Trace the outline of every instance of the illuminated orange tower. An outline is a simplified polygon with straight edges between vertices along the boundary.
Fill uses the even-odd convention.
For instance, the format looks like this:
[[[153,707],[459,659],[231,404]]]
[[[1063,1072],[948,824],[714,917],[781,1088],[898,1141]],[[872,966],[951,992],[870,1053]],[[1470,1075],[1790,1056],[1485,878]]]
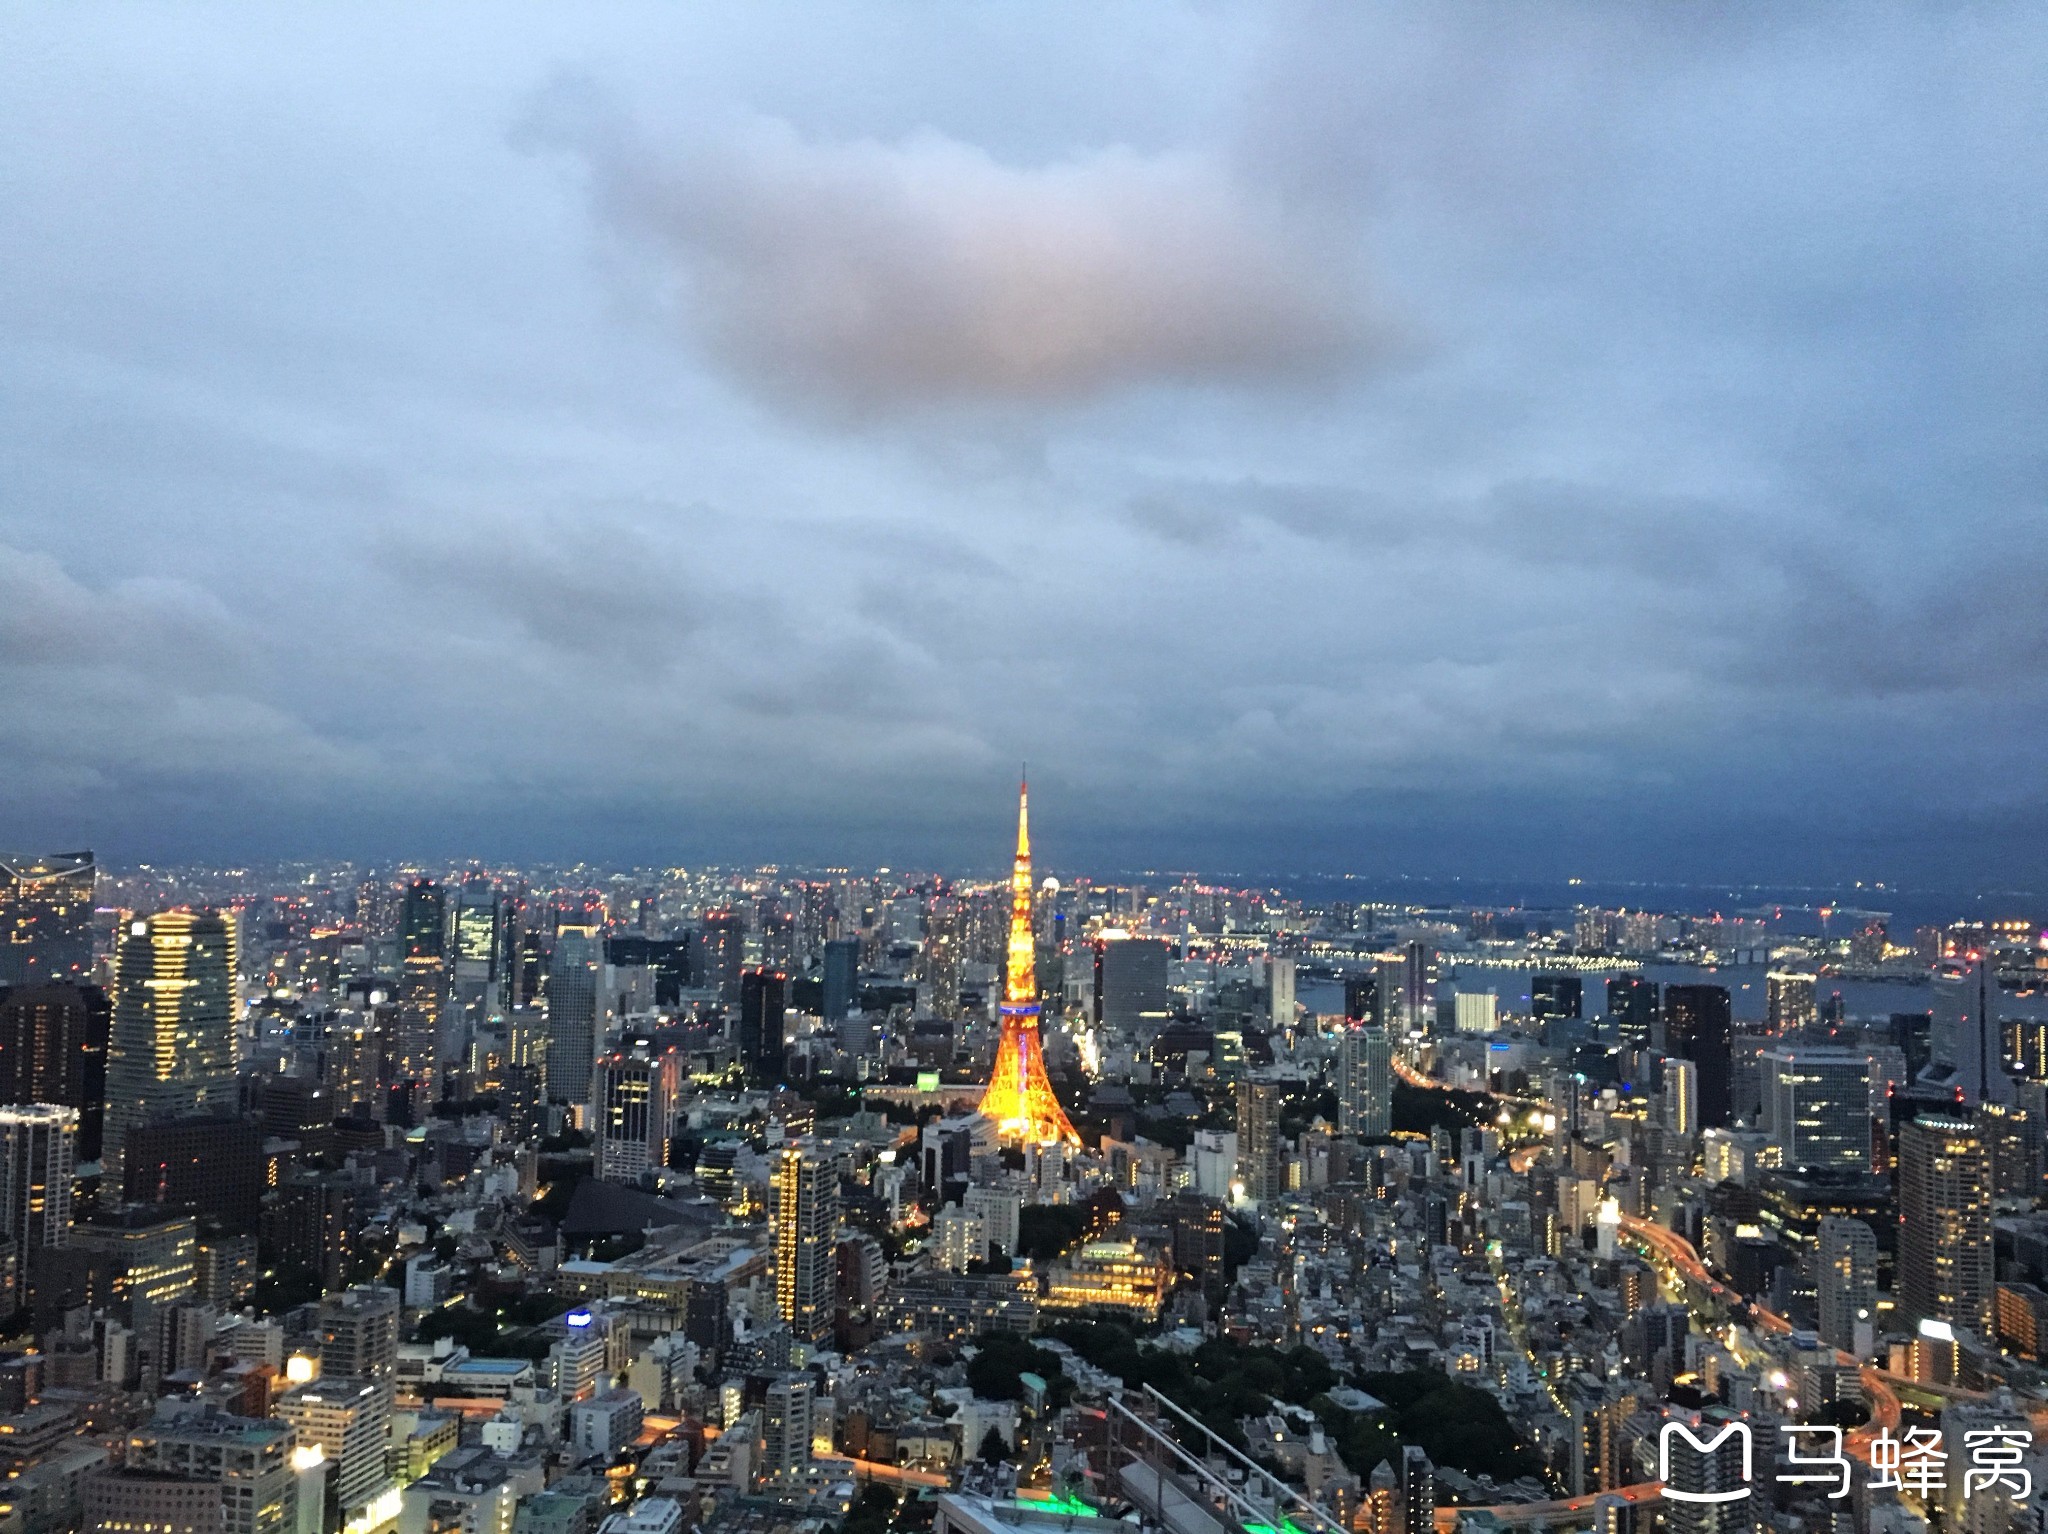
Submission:
[[[1044,1069],[1040,1031],[1040,1007],[1036,987],[1032,875],[1028,831],[1028,787],[1020,783],[1018,837],[1011,881],[1011,912],[1004,991],[1001,1007],[1002,1035],[991,1078],[978,1110],[996,1122],[1001,1140],[1037,1144],[1080,1143],[1080,1139],[1057,1099]]]

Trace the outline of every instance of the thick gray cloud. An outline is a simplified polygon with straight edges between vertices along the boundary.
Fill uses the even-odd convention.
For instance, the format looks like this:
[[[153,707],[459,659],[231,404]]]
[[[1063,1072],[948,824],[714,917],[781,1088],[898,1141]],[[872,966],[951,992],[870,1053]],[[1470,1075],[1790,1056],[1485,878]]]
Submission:
[[[11,786],[0,841],[104,847],[110,856],[419,851],[524,856],[998,858],[1008,776],[1031,758],[1050,857],[1184,865],[2032,879],[2048,804],[2048,656],[2039,615],[2047,550],[2047,23],[2034,8],[1787,15],[1745,8],[1038,7],[1009,11],[620,6],[568,15],[541,8],[15,12],[0,77],[0,768]]]
[[[601,213],[651,254],[657,296],[712,359],[768,398],[834,417],[861,419],[926,407],[1065,403],[1140,384],[1269,385],[1324,380],[1374,351],[1370,288],[1350,229],[1244,185],[1213,157],[1195,152],[1143,155],[1117,144],[1047,164],[1007,165],[985,149],[926,130],[897,143],[808,140],[782,120],[752,121],[666,155],[600,115],[575,123],[555,99],[536,107],[534,141],[575,144],[587,157]]]

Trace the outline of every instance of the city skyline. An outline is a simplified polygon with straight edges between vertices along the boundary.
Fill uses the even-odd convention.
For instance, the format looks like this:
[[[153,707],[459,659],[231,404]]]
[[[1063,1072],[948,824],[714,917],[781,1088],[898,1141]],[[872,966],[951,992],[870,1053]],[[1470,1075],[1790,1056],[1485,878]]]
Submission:
[[[2048,13],[2039,8],[1392,4],[889,6],[865,0],[134,7],[85,3],[7,9],[0,23],[0,1534],[2044,1534],[2048,1470],[2048,488]]]
[[[12,191],[0,328],[9,507],[0,527],[5,845],[97,848],[118,862],[311,856],[981,864],[989,792],[1025,756],[1046,793],[1048,849],[1078,864],[1496,876],[2032,884],[2044,816],[2043,656],[2028,575],[2040,561],[2041,231],[2040,30],[2025,10],[1789,18],[1724,11],[1406,18],[1337,8],[950,15],[624,7],[485,28],[471,13],[21,12],[0,66],[0,165]]]

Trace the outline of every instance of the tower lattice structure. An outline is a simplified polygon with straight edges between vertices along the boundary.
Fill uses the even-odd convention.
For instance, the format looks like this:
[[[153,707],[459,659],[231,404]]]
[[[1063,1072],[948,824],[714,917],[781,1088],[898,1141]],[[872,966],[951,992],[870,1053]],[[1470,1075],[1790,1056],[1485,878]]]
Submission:
[[[1001,1140],[1035,1144],[1080,1143],[1080,1138],[1056,1097],[1045,1070],[1040,1031],[1040,1005],[1037,994],[1031,857],[1029,843],[1027,786],[1020,784],[1018,834],[1011,884],[1011,912],[1001,1013],[1002,1035],[991,1078],[978,1109],[996,1123]]]

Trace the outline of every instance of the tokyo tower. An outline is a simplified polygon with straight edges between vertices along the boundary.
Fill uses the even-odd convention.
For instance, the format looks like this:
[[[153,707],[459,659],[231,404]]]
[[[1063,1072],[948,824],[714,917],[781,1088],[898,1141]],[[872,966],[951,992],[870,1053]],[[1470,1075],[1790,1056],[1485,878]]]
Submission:
[[[996,1123],[1001,1140],[1046,1145],[1062,1142],[1079,1145],[1080,1139],[1057,1099],[1045,1072],[1039,1024],[1040,1012],[1036,983],[1032,875],[1028,833],[1028,787],[1020,783],[1018,837],[1011,881],[1011,911],[1004,992],[1001,1007],[1002,1036],[990,1081],[978,1110]]]

